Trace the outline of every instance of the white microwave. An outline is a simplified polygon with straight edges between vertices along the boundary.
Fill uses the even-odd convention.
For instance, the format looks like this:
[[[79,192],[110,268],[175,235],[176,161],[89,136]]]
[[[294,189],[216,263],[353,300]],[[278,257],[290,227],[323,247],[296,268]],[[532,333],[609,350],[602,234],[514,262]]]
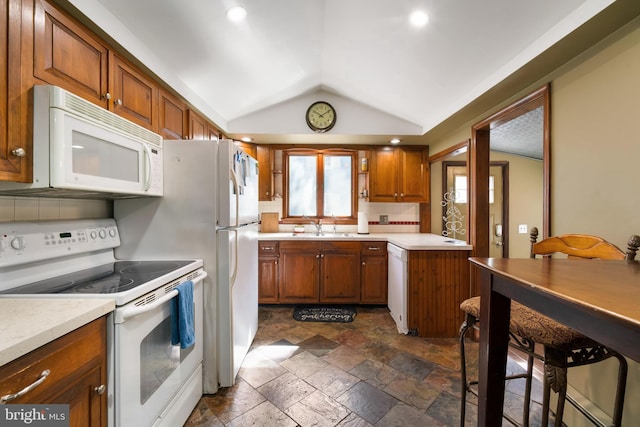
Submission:
[[[163,170],[162,137],[59,87],[48,85],[36,85],[33,90],[33,179],[32,183],[0,182],[0,194],[112,199],[132,197],[163,195]]]

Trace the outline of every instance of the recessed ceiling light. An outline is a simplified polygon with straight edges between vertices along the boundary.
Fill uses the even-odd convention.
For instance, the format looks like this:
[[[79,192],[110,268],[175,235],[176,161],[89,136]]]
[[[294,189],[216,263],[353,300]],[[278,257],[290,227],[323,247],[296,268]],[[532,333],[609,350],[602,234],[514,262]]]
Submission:
[[[226,13],[226,17],[228,21],[233,22],[239,22],[244,20],[246,16],[247,12],[246,11],[243,7],[239,6],[235,6],[230,8],[229,8]]]
[[[252,142],[252,138],[250,137],[243,137],[240,139],[244,142]]]
[[[400,143],[400,139],[398,138],[394,138],[390,140],[391,145],[392,144],[396,144]]]
[[[422,27],[426,25],[429,21],[429,16],[423,11],[418,10],[411,13],[409,19],[412,25],[416,27]]]

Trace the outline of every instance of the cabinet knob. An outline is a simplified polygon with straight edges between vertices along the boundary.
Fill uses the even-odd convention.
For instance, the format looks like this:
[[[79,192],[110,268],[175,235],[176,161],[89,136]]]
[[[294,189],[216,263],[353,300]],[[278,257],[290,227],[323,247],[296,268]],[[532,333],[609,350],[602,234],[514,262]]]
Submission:
[[[366,262],[364,261],[362,261],[362,265],[366,265]]]
[[[275,262],[274,260],[274,264],[277,265],[278,263],[277,259]]]
[[[320,256],[318,253],[316,256],[316,259],[319,259],[320,257]]]
[[[19,157],[23,157],[26,155],[26,151],[22,148],[17,148],[11,151],[12,156],[13,155]]]
[[[108,91],[107,93],[102,94],[101,98],[104,99],[109,100],[111,99],[111,95]]]
[[[106,390],[106,386],[103,384],[94,388],[94,392],[98,395],[100,395],[104,394],[105,390]]]
[[[404,193],[400,193],[400,197],[404,197]]]
[[[122,101],[121,99],[117,99],[115,100],[114,101],[114,105],[118,106],[122,105]]]
[[[398,193],[394,193],[394,197],[397,197],[398,195]]]

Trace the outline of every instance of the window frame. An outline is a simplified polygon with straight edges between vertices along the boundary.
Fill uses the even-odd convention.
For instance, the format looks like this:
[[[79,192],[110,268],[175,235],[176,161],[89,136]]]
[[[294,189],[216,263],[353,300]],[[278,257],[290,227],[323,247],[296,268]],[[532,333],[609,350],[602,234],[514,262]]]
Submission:
[[[358,196],[358,168],[357,170],[358,150],[331,148],[322,149],[300,148],[289,149],[283,150],[283,208],[282,223],[288,224],[314,220],[327,220],[339,224],[353,224],[357,223]],[[328,155],[338,155],[351,157],[351,216],[345,216],[335,217],[324,215],[324,157]],[[303,216],[289,216],[289,156],[301,156],[299,155],[315,156],[317,164],[316,173],[317,173],[316,180],[317,185],[316,194],[316,211],[315,215]],[[317,215],[322,211],[323,215]]]

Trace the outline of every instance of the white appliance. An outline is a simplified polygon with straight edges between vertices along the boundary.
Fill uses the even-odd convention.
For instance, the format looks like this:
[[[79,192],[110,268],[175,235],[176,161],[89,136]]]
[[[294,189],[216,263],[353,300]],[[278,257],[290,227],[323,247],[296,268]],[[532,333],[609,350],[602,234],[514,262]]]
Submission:
[[[389,243],[387,246],[388,260],[388,306],[390,313],[396,324],[399,333],[406,334],[409,332],[407,324],[407,252],[405,249]]]
[[[19,222],[0,224],[0,275],[4,278],[0,284],[0,297],[73,298],[113,298],[117,309],[108,317],[107,336],[108,361],[107,376],[108,425],[113,427],[136,426],[158,426],[173,427],[184,423],[202,395],[203,327],[203,280],[206,276],[202,260],[116,260],[113,249],[120,244],[120,234],[113,219],[98,220]],[[187,281],[193,282],[195,344],[185,349],[171,343],[171,302],[179,292],[174,288]]]
[[[38,85],[33,88],[33,183],[0,182],[0,194],[26,195],[30,196],[114,199],[124,197],[163,196],[163,165],[161,136],[56,86]],[[27,155],[23,150],[17,151],[16,155]]]
[[[258,179],[257,162],[237,147],[232,140],[215,141],[164,141],[165,179],[164,197],[160,199],[146,198],[114,201],[114,215],[123,234],[122,244],[116,251],[116,255],[122,257],[195,257],[204,259],[204,268],[210,275],[205,281],[205,322],[204,393],[215,393],[219,386],[225,387],[233,385],[240,366],[256,334],[258,321],[258,265],[257,261],[258,243]]]

